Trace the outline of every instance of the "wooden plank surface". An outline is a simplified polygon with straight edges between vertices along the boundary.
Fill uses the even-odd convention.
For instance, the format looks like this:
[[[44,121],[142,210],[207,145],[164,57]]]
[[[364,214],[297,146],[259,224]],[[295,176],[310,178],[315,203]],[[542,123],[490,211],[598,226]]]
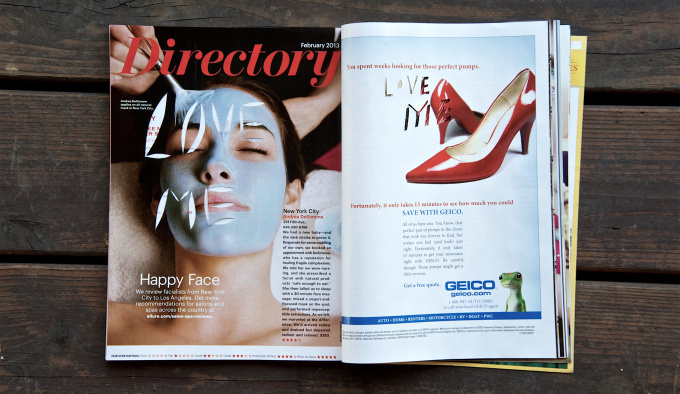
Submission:
[[[580,281],[577,286],[576,364],[574,375],[431,366],[373,365],[343,365],[339,363],[271,362],[250,361],[236,362],[104,362],[104,345],[106,294],[106,266],[17,264],[0,263],[0,391],[76,391],[119,392],[122,384],[130,391],[174,391],[179,387],[195,390],[218,388],[234,391],[295,392],[343,391],[364,392],[406,391],[485,392],[581,392],[585,391],[665,393],[677,390],[678,368],[680,361],[680,314],[680,285]]]
[[[104,94],[16,91],[0,91],[0,113],[5,115],[0,122],[0,168],[9,169],[0,179],[1,224],[0,254],[70,255],[105,256],[107,252],[108,206],[108,97]],[[583,140],[579,248],[579,270],[587,270],[680,274],[680,153],[680,109],[672,107],[618,107],[590,106],[585,109]]]
[[[660,0],[653,3],[634,1],[613,2],[602,0],[584,1],[568,0],[557,2],[487,1],[482,4],[427,0],[416,3],[407,0],[391,1],[308,1],[302,2],[286,1],[274,3],[242,0],[226,2],[220,0],[157,2],[147,1],[121,2],[117,0],[94,1],[90,0],[57,1],[23,0],[0,4],[0,70],[0,80],[10,81],[95,82],[106,83],[108,76],[107,24],[152,24],[168,26],[202,26],[209,27],[252,26],[339,26],[345,23],[364,21],[386,21],[447,23],[558,19],[573,26],[572,34],[588,36],[587,88],[592,92],[667,93],[680,93],[680,35],[678,31],[680,3],[673,0]]]
[[[589,106],[584,109],[578,247],[578,269],[627,272],[680,273],[680,107],[619,107]]]
[[[0,112],[3,116],[0,125],[0,167],[4,173],[0,176],[2,234],[0,238],[0,253],[37,254],[70,254],[105,255],[107,250],[108,212],[108,158],[109,154],[108,121],[108,100],[105,94],[49,93],[18,91],[0,91]]]

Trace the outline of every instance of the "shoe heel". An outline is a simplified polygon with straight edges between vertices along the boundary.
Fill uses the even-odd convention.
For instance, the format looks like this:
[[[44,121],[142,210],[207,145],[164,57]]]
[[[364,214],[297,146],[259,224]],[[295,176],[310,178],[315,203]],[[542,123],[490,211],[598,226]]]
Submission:
[[[525,155],[529,153],[529,139],[532,128],[536,118],[533,118],[528,121],[520,128],[520,132],[522,147],[522,154]]]
[[[440,145],[444,143],[447,129],[448,125],[450,122],[451,121],[446,121],[438,124],[439,128],[440,138]]]
[[[442,99],[438,108],[435,109],[435,118],[438,124],[440,137],[440,144],[444,144],[447,129],[448,125],[452,119],[451,115],[449,114],[450,108],[447,107],[449,103],[450,99]]]

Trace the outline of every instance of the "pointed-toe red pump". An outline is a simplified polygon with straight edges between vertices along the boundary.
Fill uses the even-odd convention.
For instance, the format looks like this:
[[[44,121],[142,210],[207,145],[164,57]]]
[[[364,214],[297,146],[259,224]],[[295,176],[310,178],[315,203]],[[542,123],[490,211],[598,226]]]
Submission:
[[[536,107],[535,76],[528,68],[519,73],[495,100],[470,138],[459,144],[446,148],[407,174],[405,179],[409,182],[424,183],[449,183],[475,181],[489,177],[497,172],[501,165],[512,141],[518,132],[520,133],[523,155],[528,153],[530,132],[536,117]]]
[[[430,102],[435,114],[439,129],[440,135],[440,144],[444,143],[447,127],[451,120],[455,120],[460,127],[472,133],[476,130],[480,121],[478,117],[473,113],[465,101],[460,97],[451,84],[448,83],[445,79],[441,79],[432,93]]]

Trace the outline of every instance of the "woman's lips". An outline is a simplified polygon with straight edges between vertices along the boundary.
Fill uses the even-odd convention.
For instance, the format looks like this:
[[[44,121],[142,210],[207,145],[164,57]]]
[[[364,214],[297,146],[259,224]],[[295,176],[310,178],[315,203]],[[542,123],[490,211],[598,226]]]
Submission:
[[[205,212],[205,199],[207,194],[207,201],[208,211],[212,213],[213,212],[246,211],[251,210],[248,206],[239,201],[231,192],[234,188],[222,186],[206,189],[205,193],[197,199],[195,206],[197,212]]]

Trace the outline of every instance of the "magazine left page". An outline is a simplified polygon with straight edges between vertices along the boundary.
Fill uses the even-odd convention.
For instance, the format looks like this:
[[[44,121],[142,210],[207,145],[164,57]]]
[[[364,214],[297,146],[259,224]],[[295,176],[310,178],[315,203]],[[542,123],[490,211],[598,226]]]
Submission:
[[[335,29],[215,29],[111,25],[110,29],[111,99],[111,156],[108,301],[106,360],[205,359],[340,360],[340,255],[340,122],[339,31]]]

